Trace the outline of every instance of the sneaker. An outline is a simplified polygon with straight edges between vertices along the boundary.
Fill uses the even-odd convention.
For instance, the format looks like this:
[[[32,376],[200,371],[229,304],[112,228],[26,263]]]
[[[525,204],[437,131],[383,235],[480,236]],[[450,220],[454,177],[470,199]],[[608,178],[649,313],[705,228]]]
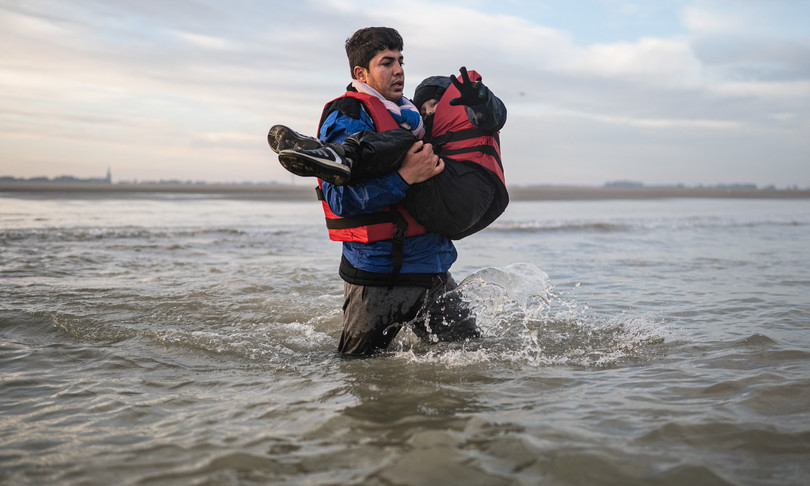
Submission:
[[[351,174],[352,160],[346,157],[342,146],[335,144],[328,144],[315,149],[292,149],[284,150],[279,153],[279,162],[291,173],[301,176],[314,176],[334,185],[343,185],[348,182]]]
[[[317,139],[300,134],[285,126],[281,125],[275,125],[268,131],[268,142],[271,148],[274,152],[279,153],[284,150],[295,149],[316,149],[322,146],[322,143]]]

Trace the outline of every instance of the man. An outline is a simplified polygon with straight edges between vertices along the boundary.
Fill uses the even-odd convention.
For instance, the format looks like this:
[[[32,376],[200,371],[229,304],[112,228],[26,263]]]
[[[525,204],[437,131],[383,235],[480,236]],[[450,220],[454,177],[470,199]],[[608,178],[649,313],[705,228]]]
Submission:
[[[415,334],[432,341],[448,341],[479,337],[474,318],[460,300],[458,293],[450,292],[456,285],[448,271],[457,256],[456,248],[446,236],[428,232],[412,218],[400,203],[411,185],[427,180],[444,170],[444,162],[435,155],[430,145],[418,141],[408,150],[398,170],[354,184],[338,186],[321,181],[320,188],[331,239],[344,242],[340,273],[344,281],[344,325],[339,345],[339,352],[352,355],[370,354],[386,349],[401,327],[410,321]],[[321,118],[319,137],[323,143],[341,143],[352,134],[365,130],[374,132],[406,127],[419,139],[425,131],[417,108],[404,97],[403,41],[397,30],[384,27],[358,29],[345,44],[353,81],[343,96],[327,104]]]

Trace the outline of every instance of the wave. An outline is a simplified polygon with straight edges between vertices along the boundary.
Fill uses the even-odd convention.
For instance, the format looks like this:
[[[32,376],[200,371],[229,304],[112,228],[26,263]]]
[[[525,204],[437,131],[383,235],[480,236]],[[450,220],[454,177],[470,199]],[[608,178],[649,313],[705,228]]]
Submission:
[[[227,227],[171,228],[117,227],[79,227],[75,228],[48,228],[26,229],[12,229],[0,230],[0,242],[17,242],[31,239],[35,242],[79,242],[105,240],[136,240],[140,239],[159,240],[172,240],[180,238],[219,237],[237,237],[250,234],[247,230]],[[265,234],[274,235],[284,235],[293,233],[293,228],[267,228],[259,231]]]
[[[162,306],[148,315],[131,315],[116,322],[109,322],[101,317],[55,314],[51,316],[54,325],[77,340],[83,342],[119,343],[130,340],[138,341],[143,345],[154,345],[170,349],[175,353],[184,354],[188,352],[197,355],[202,352],[212,357],[217,356],[263,364],[290,367],[307,364],[315,354],[321,359],[333,351],[334,338],[324,327],[339,321],[339,307],[330,306],[325,313],[316,315],[311,318],[286,322],[272,320],[272,310],[269,316],[240,317],[237,313],[223,315],[212,309],[205,311],[198,309],[176,309],[180,306]]]
[[[631,225],[600,222],[572,223],[566,223],[539,221],[509,221],[507,222],[497,222],[488,227],[486,231],[510,233],[560,232],[575,231],[614,232],[624,232],[632,229]]]
[[[623,233],[639,231],[699,229],[719,229],[783,227],[797,227],[810,225],[809,221],[789,220],[731,220],[723,218],[687,218],[672,220],[664,219],[658,220],[646,219],[642,220],[588,221],[511,220],[501,221],[496,221],[484,231],[498,233],[543,233],[566,232],[619,233]]]

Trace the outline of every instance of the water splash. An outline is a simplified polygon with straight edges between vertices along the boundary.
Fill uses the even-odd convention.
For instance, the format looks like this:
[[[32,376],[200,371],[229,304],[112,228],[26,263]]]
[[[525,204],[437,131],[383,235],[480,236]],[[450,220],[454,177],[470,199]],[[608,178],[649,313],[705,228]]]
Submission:
[[[475,309],[479,326],[485,331],[504,325],[504,321],[512,321],[519,316],[529,317],[548,308],[554,293],[551,281],[547,274],[532,264],[526,263],[517,263],[501,268],[483,268],[466,277],[458,287],[467,302]]]
[[[477,323],[482,333],[482,339],[461,343],[432,346],[419,341],[412,333],[405,333],[399,341],[398,356],[412,362],[442,363],[448,366],[459,367],[475,363],[512,363],[546,366],[610,367],[625,362],[648,358],[664,340],[664,327],[650,317],[625,314],[603,316],[592,314],[588,306],[561,296],[556,292],[548,275],[534,265],[527,263],[517,263],[504,267],[482,269],[465,278],[454,292],[459,292],[476,315]]]

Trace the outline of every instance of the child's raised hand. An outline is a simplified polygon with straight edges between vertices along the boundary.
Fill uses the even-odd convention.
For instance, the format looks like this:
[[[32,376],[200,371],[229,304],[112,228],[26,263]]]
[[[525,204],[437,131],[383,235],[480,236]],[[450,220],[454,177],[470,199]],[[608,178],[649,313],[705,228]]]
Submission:
[[[483,102],[486,98],[487,89],[480,80],[474,81],[470,80],[466,67],[462,66],[460,72],[462,81],[460,82],[454,74],[450,76],[451,82],[459,90],[460,96],[449,101],[449,105],[459,105],[474,106]]]

